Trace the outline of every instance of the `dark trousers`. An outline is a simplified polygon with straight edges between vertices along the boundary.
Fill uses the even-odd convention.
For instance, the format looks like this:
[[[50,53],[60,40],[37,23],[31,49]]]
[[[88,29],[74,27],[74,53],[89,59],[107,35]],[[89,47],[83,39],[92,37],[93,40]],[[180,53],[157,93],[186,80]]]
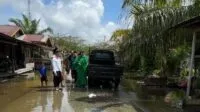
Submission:
[[[77,71],[75,70],[73,70],[71,71],[72,77],[75,81],[76,83],[77,79]]]
[[[60,82],[61,84],[62,78],[61,71],[57,71],[56,74],[53,72],[54,78],[53,76],[54,87],[59,87]]]

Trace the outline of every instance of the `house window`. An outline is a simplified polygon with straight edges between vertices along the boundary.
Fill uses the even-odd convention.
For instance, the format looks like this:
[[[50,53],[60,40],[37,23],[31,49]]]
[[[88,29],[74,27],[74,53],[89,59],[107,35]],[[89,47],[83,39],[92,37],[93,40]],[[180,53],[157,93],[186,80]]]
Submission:
[[[25,57],[30,58],[31,56],[30,48],[28,47],[26,48],[25,49]]]

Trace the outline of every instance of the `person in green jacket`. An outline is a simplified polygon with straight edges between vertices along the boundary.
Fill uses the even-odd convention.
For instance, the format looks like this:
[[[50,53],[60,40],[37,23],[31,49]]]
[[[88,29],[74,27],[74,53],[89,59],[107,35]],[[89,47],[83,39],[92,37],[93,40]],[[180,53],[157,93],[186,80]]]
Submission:
[[[73,56],[71,58],[71,73],[72,77],[74,80],[75,83],[77,80],[77,72],[75,63],[77,59],[78,55],[76,51],[74,51]]]
[[[77,73],[77,77],[76,86],[82,88],[86,87],[87,83],[86,72],[88,64],[88,58],[85,54],[84,56],[84,52],[80,52],[78,57],[77,58],[74,63],[76,68]]]

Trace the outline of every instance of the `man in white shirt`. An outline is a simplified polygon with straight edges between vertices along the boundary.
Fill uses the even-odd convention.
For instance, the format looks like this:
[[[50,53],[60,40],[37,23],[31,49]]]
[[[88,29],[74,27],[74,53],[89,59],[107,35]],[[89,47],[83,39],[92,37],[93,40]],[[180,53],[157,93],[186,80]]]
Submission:
[[[53,78],[54,86],[56,89],[57,91],[59,88],[59,86],[62,81],[62,61],[60,55],[60,53],[56,47],[53,52],[54,52],[54,54],[51,61],[52,62],[53,74]]]

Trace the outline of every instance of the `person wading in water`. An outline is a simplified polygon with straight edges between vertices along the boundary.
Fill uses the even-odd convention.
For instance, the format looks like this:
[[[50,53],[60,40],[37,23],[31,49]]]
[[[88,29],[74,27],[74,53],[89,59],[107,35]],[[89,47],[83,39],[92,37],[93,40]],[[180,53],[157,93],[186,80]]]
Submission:
[[[47,85],[47,80],[48,82],[47,77],[47,70],[44,63],[42,63],[42,65],[39,70],[41,82],[41,86],[43,87],[43,82],[45,82],[46,87]]]
[[[74,51],[71,61],[73,61],[70,63],[72,63],[71,67],[71,71],[72,77],[74,80],[75,83],[77,80],[77,73],[76,69],[75,62],[77,58],[77,56],[78,56],[76,51]]]
[[[52,62],[53,74],[53,78],[54,88],[55,86],[56,90],[63,89],[60,87],[59,89],[59,85],[61,84],[63,78],[62,75],[62,60],[60,56],[60,50],[59,52],[57,48],[55,48],[53,52],[54,52],[54,54],[51,62]]]
[[[84,56],[84,52],[83,51],[79,53],[79,55],[75,61],[76,62],[74,62],[77,73],[77,77],[76,86],[81,88],[85,88],[87,84],[86,72],[88,64],[88,58],[85,54]]]

